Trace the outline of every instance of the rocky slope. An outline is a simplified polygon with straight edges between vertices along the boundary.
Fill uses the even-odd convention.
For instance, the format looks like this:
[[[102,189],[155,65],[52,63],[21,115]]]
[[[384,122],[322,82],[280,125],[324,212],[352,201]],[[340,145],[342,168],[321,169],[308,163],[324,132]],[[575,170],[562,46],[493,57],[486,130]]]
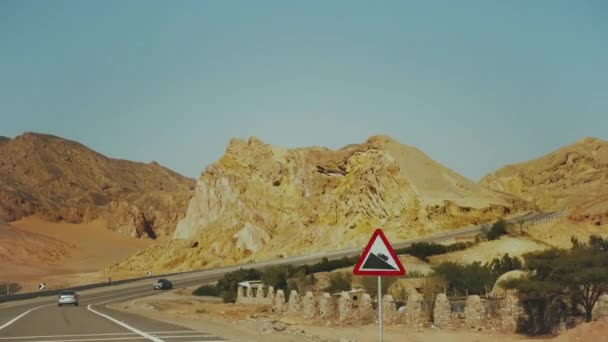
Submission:
[[[25,133],[13,139],[0,139],[0,222],[13,221],[29,215],[36,215],[52,221],[79,223],[99,219],[103,220],[109,228],[132,236],[143,237],[171,236],[178,220],[184,216],[195,182],[153,162],[148,164],[108,158],[76,142],[49,135],[33,133]]]
[[[583,221],[590,221],[600,225],[608,222],[608,142],[597,138],[585,138],[573,144],[559,149],[545,156],[529,161],[504,167],[482,179],[480,183],[486,187],[510,193],[536,203],[543,211],[572,209],[571,219]]]
[[[374,136],[364,143],[333,150],[319,147],[291,149],[283,149],[266,144],[255,138],[245,141],[233,138],[220,160],[206,168],[198,182],[186,215],[179,223],[174,238],[192,241],[176,242],[145,251],[116,268],[163,267],[173,269],[185,269],[202,266],[226,264],[231,262],[290,255],[364,245],[375,227],[382,227],[391,239],[396,240],[414,237],[462,226],[490,221],[517,211],[531,209],[530,204],[512,196],[486,189],[437,163],[416,148],[400,144],[387,136]]]

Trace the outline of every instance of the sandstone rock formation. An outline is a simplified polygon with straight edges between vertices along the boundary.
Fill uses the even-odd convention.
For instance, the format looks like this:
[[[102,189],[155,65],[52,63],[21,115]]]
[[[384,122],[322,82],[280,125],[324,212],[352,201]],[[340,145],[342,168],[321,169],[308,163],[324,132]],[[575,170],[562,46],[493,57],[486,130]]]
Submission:
[[[571,218],[578,221],[587,220],[600,225],[608,223],[608,142],[597,138],[585,138],[573,144],[559,149],[545,156],[530,161],[506,166],[484,177],[480,183],[492,189],[509,193],[535,203],[543,210],[550,211],[569,209],[573,210]]]
[[[203,265],[214,266],[263,258],[271,258],[364,245],[374,229],[381,226],[392,241],[410,238],[472,224],[487,222],[520,210],[529,209],[531,205],[512,196],[488,190],[437,163],[416,148],[404,145],[386,136],[374,136],[362,144],[350,145],[338,150],[317,147],[290,149],[274,147],[254,138],[245,141],[233,138],[219,161],[207,167],[198,181],[185,218],[178,223],[174,238],[198,240],[199,249],[175,252],[178,258],[184,261],[179,269],[189,269]],[[151,267],[142,263],[141,268]]]
[[[0,222],[12,221],[34,214],[49,220],[79,223],[100,219],[104,220],[110,229],[133,236],[155,237],[160,235],[171,236],[178,221],[184,216],[195,182],[153,162],[147,164],[108,158],[76,142],[49,135],[33,133],[25,133],[13,139],[0,139]]]

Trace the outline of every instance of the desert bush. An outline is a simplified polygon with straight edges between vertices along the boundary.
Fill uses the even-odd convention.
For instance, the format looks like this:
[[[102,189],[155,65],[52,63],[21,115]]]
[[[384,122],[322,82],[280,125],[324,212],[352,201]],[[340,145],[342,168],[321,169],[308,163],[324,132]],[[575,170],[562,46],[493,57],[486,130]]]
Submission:
[[[498,276],[510,271],[520,269],[522,268],[522,261],[517,257],[510,257],[508,253],[505,253],[502,258],[496,258],[486,264],[486,267],[490,268]]]
[[[348,272],[338,272],[330,274],[329,279],[330,285],[324,290],[331,293],[345,291],[350,291],[352,288],[352,274]]]
[[[498,221],[493,224],[486,234],[488,240],[495,240],[501,237],[502,236],[507,234],[507,224],[504,220],[500,219]]]
[[[299,294],[303,294],[308,291],[312,291],[314,286],[316,282],[316,277],[315,279],[314,274],[310,274],[306,275],[304,271],[300,270],[297,274],[292,277],[287,281],[289,290],[296,290]]]
[[[221,294],[218,290],[217,286],[211,285],[206,284],[199,287],[192,292],[192,295],[199,296],[218,296]]]
[[[434,273],[445,281],[448,291],[456,295],[471,295],[476,294],[478,295],[486,293],[493,287],[498,275],[488,267],[484,266],[478,261],[468,265],[463,265],[452,262],[446,262],[434,267]]]
[[[292,277],[295,273],[295,268],[289,265],[282,265],[278,266],[274,266],[268,267],[262,270],[261,281],[267,286],[273,286],[276,290],[280,289],[286,291],[288,290],[288,279]]]
[[[225,274],[223,278],[219,280],[216,286],[218,292],[222,294],[223,302],[236,302],[236,294],[239,281],[240,282],[248,280],[255,280],[260,279],[261,273],[259,270],[250,268],[252,269],[241,269]]]
[[[459,242],[447,245],[432,243],[421,242],[419,243],[414,243],[407,247],[395,250],[397,254],[408,254],[416,257],[424,261],[428,261],[428,257],[466,249],[471,247],[475,244],[472,242]]]
[[[22,285],[18,283],[12,282],[2,282],[4,283],[0,283],[0,296],[4,296],[8,294],[15,294],[19,292],[22,288]]]
[[[372,295],[378,293],[378,281],[377,277],[371,277],[367,276],[362,278],[362,285],[365,290]],[[390,276],[392,277],[382,277],[381,282],[382,280],[382,293],[387,294],[389,288],[401,277],[396,277]]]

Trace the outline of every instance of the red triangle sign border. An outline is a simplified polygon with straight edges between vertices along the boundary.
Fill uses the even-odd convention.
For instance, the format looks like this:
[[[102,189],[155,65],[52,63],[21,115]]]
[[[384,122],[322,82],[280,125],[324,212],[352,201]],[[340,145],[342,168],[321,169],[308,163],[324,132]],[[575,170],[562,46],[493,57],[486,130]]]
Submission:
[[[402,276],[406,274],[406,271],[396,254],[393,248],[388,241],[381,228],[377,228],[374,232],[356,265],[353,270],[353,274],[357,275],[384,276]],[[398,270],[362,270],[361,268],[367,257],[372,247],[378,236],[380,237],[382,241],[385,246],[398,267]]]

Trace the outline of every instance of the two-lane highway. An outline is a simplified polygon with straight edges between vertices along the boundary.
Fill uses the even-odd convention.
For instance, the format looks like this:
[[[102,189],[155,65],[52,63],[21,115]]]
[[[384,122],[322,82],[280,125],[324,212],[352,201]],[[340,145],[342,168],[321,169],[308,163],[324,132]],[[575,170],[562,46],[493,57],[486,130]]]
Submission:
[[[126,287],[120,290],[106,291],[90,294],[91,291],[82,291],[79,306],[65,306],[59,307],[54,300],[50,300],[11,306],[7,305],[0,307],[0,317],[8,317],[17,314],[14,318],[0,324],[0,342],[6,341],[37,342],[47,341],[51,342],[118,341],[152,341],[156,342],[191,341],[222,341],[226,339],[206,333],[110,309],[104,305],[111,303],[148,296],[155,293],[150,284],[146,286],[139,285],[132,287]],[[197,279],[175,279],[175,287],[181,287],[189,286],[216,279],[217,275],[205,280]]]

